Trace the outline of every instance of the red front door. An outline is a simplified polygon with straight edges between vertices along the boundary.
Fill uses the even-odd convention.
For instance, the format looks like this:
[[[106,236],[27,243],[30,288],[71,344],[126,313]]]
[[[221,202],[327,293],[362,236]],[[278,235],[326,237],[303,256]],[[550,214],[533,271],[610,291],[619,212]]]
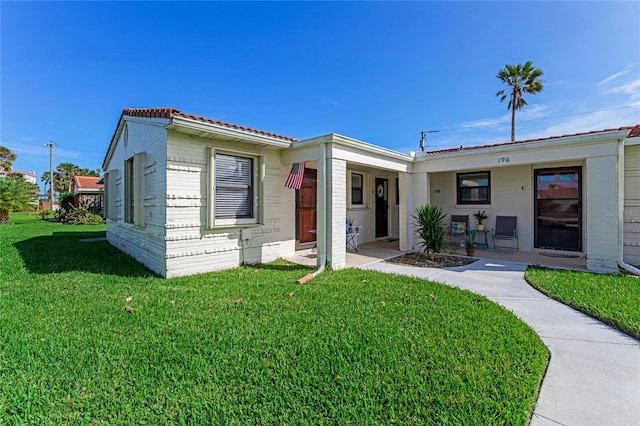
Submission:
[[[316,240],[316,209],[317,187],[317,171],[313,169],[305,169],[304,177],[302,187],[296,191],[296,196],[297,226],[296,237],[299,246],[305,244],[311,246]]]

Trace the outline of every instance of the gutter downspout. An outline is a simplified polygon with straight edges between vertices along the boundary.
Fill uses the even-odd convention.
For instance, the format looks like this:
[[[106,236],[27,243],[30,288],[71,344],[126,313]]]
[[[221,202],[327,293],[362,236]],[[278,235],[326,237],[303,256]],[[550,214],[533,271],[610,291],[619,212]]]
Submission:
[[[323,189],[320,194],[321,212],[320,218],[321,217],[324,224],[320,227],[316,226],[316,229],[320,228],[321,235],[317,235],[321,241],[320,250],[317,254],[319,263],[319,267],[315,272],[308,274],[297,280],[297,284],[304,284],[317,276],[324,271],[327,261],[327,190],[326,167],[326,161],[327,157],[326,148],[326,142],[322,141],[320,145],[320,156],[319,165],[320,171],[319,176],[322,176],[323,182],[322,187]]]
[[[618,265],[625,270],[632,274],[640,276],[640,269],[637,268],[624,262],[623,258],[624,256],[624,166],[625,168],[624,159],[624,139],[619,139],[618,142],[617,169],[618,205]]]

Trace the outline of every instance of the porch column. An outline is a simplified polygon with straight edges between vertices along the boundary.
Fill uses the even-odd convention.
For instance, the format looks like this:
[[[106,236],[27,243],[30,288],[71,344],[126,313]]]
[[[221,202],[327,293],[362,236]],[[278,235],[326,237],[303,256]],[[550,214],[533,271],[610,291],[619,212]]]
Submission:
[[[586,214],[585,239],[585,249],[587,260],[587,269],[596,272],[617,272],[618,229],[617,180],[617,156],[608,156],[604,157],[586,158],[585,196],[584,205]]]
[[[332,158],[327,159],[326,165],[327,209],[328,218],[326,218],[327,228],[327,260],[334,270],[343,269],[346,265],[346,235],[345,226],[346,220],[347,194],[346,161]]]
[[[398,177],[400,198],[399,213],[399,249],[403,251],[413,250],[414,242],[413,221],[411,217],[415,210],[414,201],[414,196],[412,176],[407,173],[399,172]]]

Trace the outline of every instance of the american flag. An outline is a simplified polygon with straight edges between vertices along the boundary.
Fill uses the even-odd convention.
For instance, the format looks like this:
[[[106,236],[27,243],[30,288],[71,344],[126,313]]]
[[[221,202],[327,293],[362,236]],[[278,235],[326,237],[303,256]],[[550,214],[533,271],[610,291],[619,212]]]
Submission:
[[[302,185],[304,175],[305,167],[305,163],[293,163],[291,171],[286,181],[284,186],[291,189],[300,189]]]

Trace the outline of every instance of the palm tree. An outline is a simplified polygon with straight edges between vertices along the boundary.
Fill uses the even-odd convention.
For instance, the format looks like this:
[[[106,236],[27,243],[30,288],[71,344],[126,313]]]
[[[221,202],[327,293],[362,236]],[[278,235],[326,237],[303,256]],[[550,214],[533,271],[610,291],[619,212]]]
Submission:
[[[513,65],[505,65],[505,68],[500,69],[496,77],[510,88],[506,90],[499,90],[495,96],[501,96],[500,101],[504,101],[509,96],[508,109],[512,110],[511,125],[511,142],[515,141],[515,114],[516,110],[521,110],[527,103],[523,96],[525,92],[535,95],[543,89],[543,84],[540,78],[544,73],[541,69],[534,67],[532,61],[528,61],[523,65],[519,64]]]
[[[10,149],[0,145],[0,170],[7,171],[11,171],[13,162],[16,160],[16,156]]]

